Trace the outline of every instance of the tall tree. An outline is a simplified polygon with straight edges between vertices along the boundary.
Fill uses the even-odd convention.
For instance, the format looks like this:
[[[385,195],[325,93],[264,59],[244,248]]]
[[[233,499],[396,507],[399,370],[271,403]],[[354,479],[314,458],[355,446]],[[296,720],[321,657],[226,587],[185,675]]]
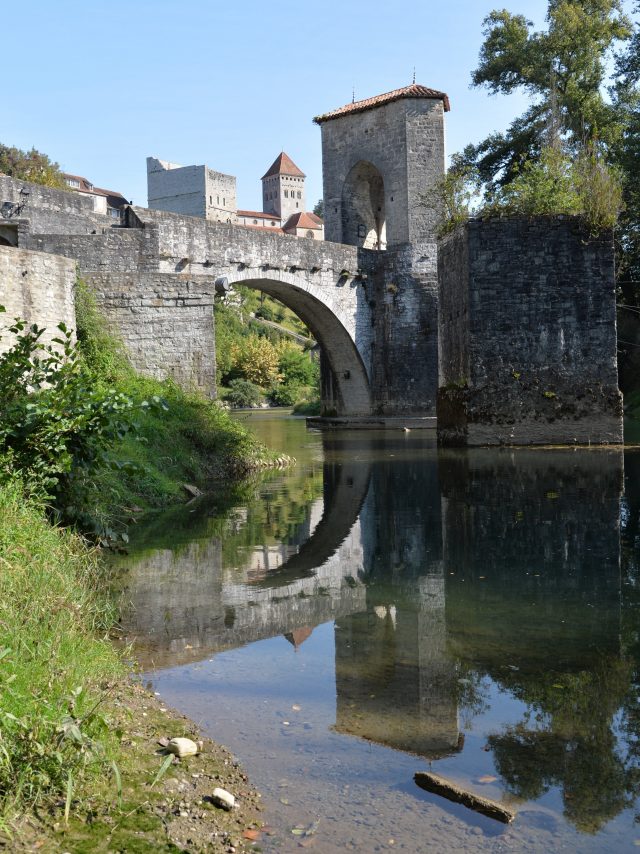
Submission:
[[[493,11],[484,21],[484,39],[477,68],[472,77],[473,86],[485,86],[492,94],[507,94],[524,89],[532,98],[531,106],[502,133],[495,132],[478,144],[468,146],[463,153],[464,164],[474,167],[480,181],[489,188],[508,183],[517,175],[524,159],[537,159],[544,145],[560,143],[570,150],[577,150],[582,144],[595,142],[604,147],[613,146],[624,131],[618,110],[602,96],[608,59],[618,41],[628,39],[631,33],[630,22],[623,12],[620,0],[549,0],[546,30],[534,31],[532,22],[507,10]]]
[[[614,150],[615,158],[622,170],[624,178],[624,195],[625,209],[621,218],[619,238],[620,250],[619,278],[625,302],[640,305],[640,183],[638,179],[640,172],[640,22],[636,19],[632,36],[623,52],[617,58],[616,69],[618,77],[612,91],[615,106],[623,122],[623,131]],[[640,16],[640,0],[636,0],[635,9],[636,16]]]
[[[33,148],[29,151],[24,151],[20,149],[0,144],[0,172],[15,178],[52,187],[65,189],[66,185],[59,166],[46,155]]]

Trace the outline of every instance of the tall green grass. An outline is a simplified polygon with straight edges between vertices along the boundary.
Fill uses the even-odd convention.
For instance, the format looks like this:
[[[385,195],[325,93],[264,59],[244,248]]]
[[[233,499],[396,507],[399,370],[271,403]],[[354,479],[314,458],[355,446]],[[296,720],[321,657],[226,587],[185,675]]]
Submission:
[[[24,486],[17,482],[0,487],[0,807],[4,812],[36,806],[45,797],[69,798],[86,775],[103,770],[115,738],[102,714],[101,701],[111,680],[124,676],[126,670],[106,634],[115,617],[101,586],[102,570],[97,557],[76,534],[51,526],[42,508],[24,500]]]

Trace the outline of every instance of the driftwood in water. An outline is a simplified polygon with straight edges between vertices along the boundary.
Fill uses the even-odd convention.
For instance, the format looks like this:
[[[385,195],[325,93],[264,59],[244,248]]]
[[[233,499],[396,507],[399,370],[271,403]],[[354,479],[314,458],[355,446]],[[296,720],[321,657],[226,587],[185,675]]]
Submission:
[[[414,780],[418,786],[428,791],[439,795],[449,800],[463,805],[493,819],[506,823],[510,823],[514,820],[516,813],[499,803],[465,790],[434,774],[425,772],[417,772],[414,776]]]

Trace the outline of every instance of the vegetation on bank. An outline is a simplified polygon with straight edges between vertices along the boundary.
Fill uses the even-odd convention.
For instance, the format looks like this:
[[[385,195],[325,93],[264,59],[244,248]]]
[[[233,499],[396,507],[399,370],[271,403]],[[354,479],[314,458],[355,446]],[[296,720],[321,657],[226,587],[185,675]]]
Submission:
[[[97,557],[76,534],[50,526],[42,507],[24,498],[23,484],[18,479],[0,486],[0,668],[1,692],[0,717],[0,809],[4,814],[35,807],[51,796],[70,801],[77,786],[86,778],[107,773],[117,742],[105,719],[99,700],[104,696],[103,686],[126,673],[119,656],[106,636],[115,616],[101,588],[102,568]]]
[[[0,834],[11,834],[17,815],[49,810],[57,823],[95,808],[95,792],[110,823],[120,815],[124,768],[138,775],[139,793],[148,792],[144,802],[136,804],[136,815],[153,812],[150,793],[151,769],[133,767],[126,752],[128,726],[114,725],[113,691],[120,691],[129,668],[108,637],[118,617],[109,599],[102,560],[82,534],[106,543],[125,540],[127,523],[143,508],[163,506],[185,497],[184,483],[205,486],[210,478],[233,478],[272,461],[272,455],[215,403],[169,383],[141,378],[133,371],[119,342],[109,334],[88,290],[79,281],[77,293],[77,344],[63,324],[51,344],[43,344],[43,330],[19,320],[7,323],[11,346],[0,358],[0,690]],[[155,775],[163,761],[154,754],[149,761]],[[157,820],[156,842],[162,841],[164,822]]]
[[[19,473],[29,493],[46,500],[59,521],[76,524],[83,532],[110,539],[124,531],[134,509],[163,507],[184,497],[184,483],[203,488],[210,479],[236,477],[269,462],[271,456],[246,428],[232,420],[220,406],[197,393],[184,391],[171,381],[162,382],[137,375],[129,363],[122,345],[109,333],[88,289],[79,281],[76,294],[77,344],[73,343],[69,331],[61,327],[53,344],[42,344],[42,330],[17,321],[11,328],[14,345],[0,360],[0,401],[4,413],[0,429],[0,478]]]
[[[227,752],[205,739],[202,755],[168,765],[158,745],[158,737],[200,737],[192,723],[172,713],[138,686],[127,683],[128,666],[108,636],[117,615],[106,594],[104,564],[79,535],[51,525],[43,507],[25,497],[22,482],[0,484],[0,846],[13,851],[32,850],[88,852],[205,851],[245,850],[250,845],[242,836],[244,828],[254,828],[251,838],[258,838],[258,797]],[[241,806],[232,816],[214,807],[209,797],[217,785],[233,791]]]

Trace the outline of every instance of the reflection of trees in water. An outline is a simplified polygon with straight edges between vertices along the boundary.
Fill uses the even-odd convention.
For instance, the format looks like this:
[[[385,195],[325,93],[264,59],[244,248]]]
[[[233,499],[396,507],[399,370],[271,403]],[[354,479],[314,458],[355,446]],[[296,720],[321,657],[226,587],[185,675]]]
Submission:
[[[623,466],[619,451],[594,454],[558,452],[544,454],[522,451],[512,455],[483,452],[442,456],[439,475],[442,489],[447,622],[449,652],[475,675],[463,675],[461,703],[472,716],[482,701],[482,682],[487,676],[527,707],[521,721],[494,733],[487,740],[505,787],[517,797],[534,800],[557,786],[563,799],[565,817],[581,831],[594,833],[631,804],[640,792],[640,754],[634,751],[640,737],[640,708],[628,702],[638,694],[638,684],[629,654],[631,633],[640,651],[635,624],[621,648],[621,629],[626,621],[621,609],[620,538],[620,503]],[[638,537],[639,503],[627,488],[627,506],[623,508],[623,538]],[[637,559],[637,541],[629,548],[634,557],[622,570],[627,578]]]
[[[628,692],[631,668],[623,659],[606,656],[590,670],[577,673],[554,672],[527,674],[517,673],[494,677],[499,684],[529,707],[521,722],[489,737],[487,742],[493,751],[496,767],[509,791],[524,799],[537,799],[555,785],[562,791],[565,817],[583,832],[596,832],[625,808],[629,807],[640,792],[640,770],[635,760],[626,754],[614,730],[614,719]]]

